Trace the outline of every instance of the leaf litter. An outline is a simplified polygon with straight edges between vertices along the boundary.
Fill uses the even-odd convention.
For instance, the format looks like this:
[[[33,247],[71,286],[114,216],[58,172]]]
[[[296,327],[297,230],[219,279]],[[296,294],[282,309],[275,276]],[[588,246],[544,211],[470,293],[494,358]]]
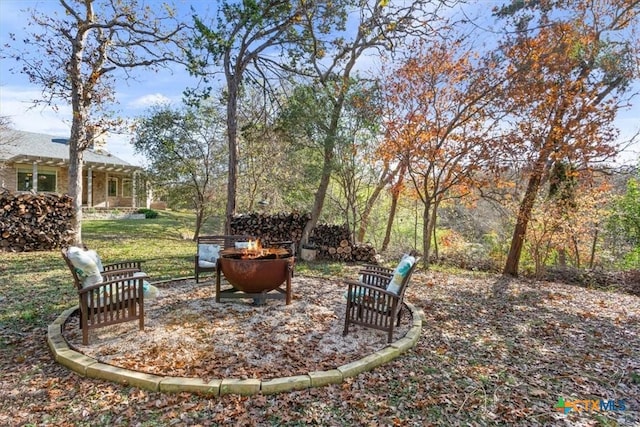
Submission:
[[[272,395],[206,397],[189,393],[163,394],[79,376],[53,361],[46,345],[46,327],[35,327],[17,334],[7,330],[6,347],[0,347],[0,425],[106,425],[111,426],[150,425],[206,426],[229,425],[256,426],[302,425],[345,426],[393,425],[412,426],[474,426],[497,425],[541,426],[640,426],[640,297],[620,292],[595,290],[561,283],[506,279],[496,276],[469,276],[416,272],[405,298],[424,311],[425,321],[418,345],[393,361],[335,385]],[[554,408],[560,396],[567,400],[592,399],[624,399],[625,411],[572,411],[566,414]],[[254,337],[262,330],[264,345],[283,345],[272,329],[284,335],[286,321],[266,320],[255,325]],[[232,376],[267,375],[282,371],[269,371],[252,361]],[[317,341],[326,337],[315,330],[313,337],[291,342],[288,348]],[[335,338],[341,338],[341,318],[332,318]],[[211,345],[215,337],[205,327],[191,337],[208,337]],[[359,330],[347,336],[358,342],[371,331]],[[199,325],[198,316],[173,318],[174,327],[183,319]],[[238,361],[224,361],[229,373],[243,355],[229,354]],[[382,333],[374,332],[377,339],[363,344],[372,346],[385,341]],[[301,295],[300,279],[294,277],[294,295]],[[173,311],[189,306],[176,298]],[[92,333],[92,345],[102,339],[99,330]],[[272,301],[277,310],[286,310],[281,301]],[[185,350],[183,372],[190,373],[187,358]],[[237,308],[241,304],[235,301],[221,304]],[[214,376],[219,373],[207,367],[204,372]],[[308,369],[309,363],[303,360],[301,369]],[[165,351],[161,341],[155,351]],[[137,334],[135,326],[125,332]],[[211,319],[224,317],[211,312]],[[359,353],[355,341],[353,356]],[[173,339],[179,335],[174,328]]]
[[[293,284],[293,296],[291,305],[286,305],[283,300],[268,299],[264,305],[255,305],[252,299],[222,299],[220,303],[215,303],[215,285],[210,282],[195,283],[195,280],[183,280],[162,285],[158,299],[145,302],[145,329],[140,332],[136,322],[124,323],[90,331],[90,344],[82,345],[78,316],[72,317],[65,327],[63,335],[72,348],[103,363],[152,374],[185,377],[196,377],[208,380],[216,378],[265,379],[298,375],[321,370],[329,370],[356,360],[385,347],[387,343],[385,332],[351,326],[349,335],[343,336],[345,308],[345,284],[320,278],[295,277]],[[405,335],[411,323],[409,312],[405,308],[403,321],[394,333],[396,339]]]

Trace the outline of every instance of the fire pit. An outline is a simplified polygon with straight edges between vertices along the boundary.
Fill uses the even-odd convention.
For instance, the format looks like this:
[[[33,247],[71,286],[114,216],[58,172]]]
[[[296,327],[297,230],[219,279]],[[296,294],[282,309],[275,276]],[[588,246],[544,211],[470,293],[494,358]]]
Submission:
[[[216,277],[216,302],[220,302],[220,298],[253,298],[255,302],[259,304],[264,303],[266,299],[285,299],[288,305],[291,301],[291,281],[294,259],[291,253],[285,249],[279,248],[262,248],[251,242],[248,248],[225,249],[221,251],[217,266]],[[232,288],[221,289],[221,272]],[[285,289],[281,288],[284,283]]]

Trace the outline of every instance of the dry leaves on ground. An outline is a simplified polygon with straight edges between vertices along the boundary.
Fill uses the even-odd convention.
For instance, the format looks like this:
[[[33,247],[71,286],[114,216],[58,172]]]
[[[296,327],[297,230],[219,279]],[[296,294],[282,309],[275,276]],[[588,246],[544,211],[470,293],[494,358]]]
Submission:
[[[267,426],[297,425],[360,426],[370,425],[437,426],[478,425],[559,426],[640,425],[640,298],[632,295],[582,288],[560,283],[504,279],[498,276],[460,276],[419,272],[413,276],[406,299],[424,311],[426,319],[420,339],[415,347],[389,363],[334,385],[272,395],[206,397],[188,393],[170,394],[146,391],[77,375],[53,360],[46,347],[46,325],[22,331],[11,331],[8,347],[0,349],[0,425],[119,426],[141,425],[210,426],[226,425]],[[625,399],[625,411],[571,412],[567,414],[554,408],[560,396],[567,400],[590,399]],[[333,320],[340,338],[342,320],[338,317]],[[203,302],[214,299],[206,284],[202,289],[209,292]],[[354,331],[347,338],[361,338],[362,331]],[[133,323],[126,333],[138,335]],[[235,301],[221,304],[225,307],[238,307]],[[105,331],[93,331],[92,341]],[[293,283],[297,290],[298,281],[306,278],[296,276]],[[275,306],[285,310],[280,301],[274,301]],[[187,301],[179,304],[175,307],[188,307]],[[384,343],[384,334],[380,332],[379,341]]]
[[[385,332],[351,326],[348,336],[342,336],[345,310],[345,283],[323,279],[297,276],[293,281],[293,300],[289,306],[281,300],[269,300],[263,305],[254,305],[251,299],[222,300],[219,304],[215,302],[215,288],[212,282],[196,284],[194,280],[184,280],[163,284],[158,299],[145,302],[145,330],[139,332],[136,321],[90,331],[90,345],[82,346],[77,316],[73,316],[63,332],[70,345],[79,351],[104,363],[152,374],[209,379],[218,378],[255,378],[264,379],[304,374],[309,372],[333,369],[383,348],[387,345]],[[401,325],[394,334],[395,338],[403,336],[411,323],[409,311],[405,309]]]

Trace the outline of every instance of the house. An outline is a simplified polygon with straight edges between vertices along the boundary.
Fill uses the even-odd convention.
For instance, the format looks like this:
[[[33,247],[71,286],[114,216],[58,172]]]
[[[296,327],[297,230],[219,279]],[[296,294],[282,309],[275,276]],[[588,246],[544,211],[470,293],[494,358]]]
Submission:
[[[0,186],[9,190],[19,192],[23,191],[68,193],[69,147],[67,138],[57,138],[50,135],[13,130],[0,130]],[[134,208],[138,206],[136,191],[138,186],[137,179],[141,168],[116,157],[106,151],[104,141],[96,140],[90,149],[84,151],[82,206],[89,208]]]

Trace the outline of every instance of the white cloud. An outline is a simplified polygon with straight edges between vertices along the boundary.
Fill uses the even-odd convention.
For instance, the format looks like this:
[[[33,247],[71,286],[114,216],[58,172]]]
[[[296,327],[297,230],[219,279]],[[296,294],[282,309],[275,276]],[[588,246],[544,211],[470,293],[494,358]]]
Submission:
[[[157,93],[153,94],[150,94],[139,97],[127,103],[127,107],[134,109],[143,109],[151,107],[156,105],[163,104],[167,104],[171,103],[171,99],[162,94]]]
[[[68,136],[70,129],[71,114],[70,107],[66,106],[58,106],[56,110],[49,106],[34,106],[32,100],[41,98],[41,92],[32,89],[28,89],[12,86],[0,87],[0,115],[9,117],[14,128],[18,130],[40,133],[44,133],[56,136]]]
[[[37,99],[42,95],[39,91],[17,87],[2,86],[0,90],[0,115],[7,116],[11,119],[12,128],[23,131],[47,134],[58,137],[69,137],[71,125],[71,112],[69,106],[59,107],[57,111],[49,107],[33,107],[33,103],[25,100]],[[128,135],[109,135],[107,139],[107,150],[115,156],[132,164],[140,166],[145,162],[143,157],[135,154]]]

